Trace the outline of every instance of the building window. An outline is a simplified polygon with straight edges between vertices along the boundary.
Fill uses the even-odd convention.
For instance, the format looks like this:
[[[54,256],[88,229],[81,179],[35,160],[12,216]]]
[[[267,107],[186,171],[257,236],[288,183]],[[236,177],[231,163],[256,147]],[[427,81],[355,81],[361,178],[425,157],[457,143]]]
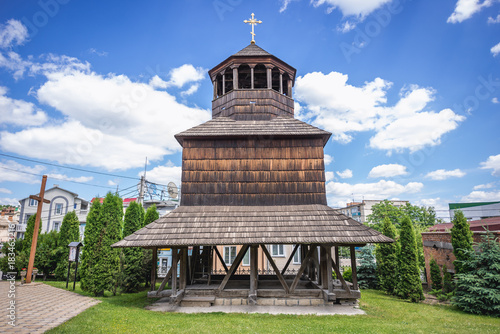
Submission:
[[[29,206],[36,206],[38,205],[38,201],[34,199],[30,198],[29,201]]]
[[[225,246],[224,249],[223,253],[224,257],[224,261],[226,264],[227,265],[232,265],[236,256],[236,246]]]
[[[293,264],[301,264],[301,248],[300,245],[294,255],[293,260]]]
[[[26,214],[26,219],[25,224],[27,224],[29,219],[32,215]]]
[[[242,260],[242,265],[245,266],[250,266],[250,249],[248,249],[244,256]]]
[[[59,221],[55,221],[53,225],[53,230],[55,231],[59,231],[60,226],[60,222]]]
[[[281,245],[271,245],[271,255],[274,257],[283,257],[284,255],[284,247],[281,243]]]
[[[55,214],[60,215],[62,214],[63,206],[63,204],[61,203],[56,203],[55,208]]]
[[[77,208],[77,203],[74,203],[74,210],[78,209]]]

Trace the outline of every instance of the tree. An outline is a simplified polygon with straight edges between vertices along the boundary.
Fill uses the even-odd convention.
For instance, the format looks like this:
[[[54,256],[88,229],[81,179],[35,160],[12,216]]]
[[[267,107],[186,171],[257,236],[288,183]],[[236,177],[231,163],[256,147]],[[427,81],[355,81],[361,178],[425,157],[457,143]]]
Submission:
[[[446,264],[444,264],[442,268],[443,274],[443,292],[445,293],[449,293],[453,291],[454,290],[454,286],[451,274],[448,270],[446,266]]]
[[[123,249],[123,253],[122,272],[123,276],[122,283],[122,289],[126,292],[133,292],[138,291],[139,287],[144,276],[143,264],[142,262],[143,252],[141,248],[137,247],[132,247]],[[124,219],[124,226],[123,235],[127,236],[142,228],[144,221],[144,210],[141,205],[134,201],[130,203],[126,211]]]
[[[82,250],[82,255],[80,268],[81,284],[82,291],[90,291],[91,287],[94,286],[94,281],[95,277],[93,271],[96,258],[95,259],[94,253],[102,228],[100,218],[99,220],[101,207],[100,198],[95,198],[91,204],[90,210],[87,216],[84,234],[84,246]]]
[[[372,245],[368,245],[361,248],[361,253],[359,257],[360,261],[360,265],[357,270],[358,283],[361,288],[374,289],[378,288],[377,270],[377,266],[375,262],[374,249],[375,247]]]
[[[432,289],[435,290],[442,290],[442,280],[441,271],[435,259],[432,258],[430,262],[430,276],[432,283]]]
[[[103,296],[106,289],[115,294],[119,285],[120,269],[120,250],[110,246],[121,239],[123,211],[122,199],[115,195],[108,193],[105,198],[99,214],[99,221],[96,231],[96,238],[92,255],[95,258],[91,267],[91,283],[85,287],[96,296]]]
[[[58,264],[58,261],[61,257],[59,243],[59,237],[60,233],[54,230],[48,233],[44,233],[39,236],[36,255],[35,256],[35,265],[43,275],[44,282],[48,276],[55,271]]]
[[[75,211],[70,211],[64,216],[61,227],[59,238],[59,251],[56,270],[55,269],[56,280],[65,280],[67,276],[68,261],[69,253],[69,243],[81,240],[80,239],[79,228],[79,220],[77,216]],[[72,265],[75,267],[75,264]]]
[[[397,273],[398,265],[398,242],[379,244],[378,243],[376,253],[378,274],[379,280],[379,285],[382,290],[390,294],[394,294],[394,290],[397,285],[398,279]],[[396,229],[388,217],[385,217],[381,232],[386,236],[396,241]]]
[[[151,280],[152,257],[152,249],[143,249],[143,276],[145,279],[146,287]],[[144,216],[144,220],[143,227],[153,222],[159,218],[159,214],[156,208],[156,205],[151,205],[146,211]]]
[[[456,290],[454,304],[463,310],[471,313],[488,315],[496,317],[500,317],[500,245],[490,232],[489,232],[478,246],[478,251],[470,250],[466,250],[462,266],[462,272],[455,275],[456,281]]]
[[[411,220],[407,215],[401,220],[401,229],[399,243],[400,247],[399,256],[399,280],[396,292],[400,298],[407,299],[413,302],[418,302],[424,299],[422,286],[420,278],[420,269],[419,271],[415,234]]]
[[[24,241],[22,245],[23,247],[22,251],[25,253],[29,256],[31,248],[33,236],[36,217],[36,213],[35,215],[30,216],[27,223],[26,231],[24,235]],[[39,227],[38,232],[40,236],[40,233],[42,224],[42,220],[40,219]]]
[[[472,246],[473,240],[472,235],[473,235],[468,222],[461,210],[457,210],[452,221],[453,227],[451,230],[451,241],[453,249],[453,253],[457,259],[453,262],[455,269],[455,274],[464,273],[463,267],[463,263],[469,260],[469,257],[473,249]]]

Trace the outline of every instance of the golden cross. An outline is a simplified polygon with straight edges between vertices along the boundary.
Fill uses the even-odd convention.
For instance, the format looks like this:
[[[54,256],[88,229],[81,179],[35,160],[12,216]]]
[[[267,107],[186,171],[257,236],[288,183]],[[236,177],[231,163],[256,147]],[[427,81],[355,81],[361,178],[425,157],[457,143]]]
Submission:
[[[251,14],[251,19],[247,20],[244,20],[244,23],[247,23],[251,25],[252,27],[251,36],[252,34],[252,39],[251,44],[255,44],[255,38],[254,40],[255,35],[254,31],[254,27],[256,24],[260,24],[263,22],[259,20],[256,20],[254,17],[254,13]]]

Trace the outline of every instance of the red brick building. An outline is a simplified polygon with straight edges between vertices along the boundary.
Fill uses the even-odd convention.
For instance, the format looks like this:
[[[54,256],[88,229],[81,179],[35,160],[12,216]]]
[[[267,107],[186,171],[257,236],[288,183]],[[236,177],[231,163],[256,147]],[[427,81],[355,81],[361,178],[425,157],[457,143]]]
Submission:
[[[456,259],[453,253],[453,248],[451,242],[451,236],[450,232],[426,232],[422,233],[423,244],[423,248],[425,259],[426,276],[427,282],[430,282],[430,262],[433,257],[436,260],[440,268],[445,264],[449,272],[454,273],[453,261]],[[482,236],[486,234],[486,232],[473,231],[473,241],[477,243],[481,242]],[[494,231],[492,232],[500,243],[500,231]],[[447,224],[439,224],[442,225],[449,225]]]

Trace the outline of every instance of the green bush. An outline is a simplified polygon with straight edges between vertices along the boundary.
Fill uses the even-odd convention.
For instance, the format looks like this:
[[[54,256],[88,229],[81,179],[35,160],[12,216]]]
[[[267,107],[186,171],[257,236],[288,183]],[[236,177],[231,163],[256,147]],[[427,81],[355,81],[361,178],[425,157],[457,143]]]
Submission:
[[[446,264],[444,264],[442,269],[443,271],[443,291],[444,293],[448,293],[453,292],[455,288],[451,273],[449,272],[446,266]]]
[[[479,244],[477,251],[466,251],[464,255],[467,260],[461,263],[463,272],[455,275],[456,281],[456,290],[454,304],[464,311],[471,313],[488,315],[496,317],[500,317],[500,245],[493,235],[488,233]]]
[[[473,235],[469,224],[462,211],[457,210],[452,221],[453,227],[451,230],[451,241],[453,248],[453,253],[457,259],[453,262],[454,266],[456,275],[457,274],[466,272],[462,269],[464,262],[469,260],[469,256],[473,250],[472,245],[473,241],[472,236]]]
[[[431,259],[430,264],[430,275],[432,283],[432,289],[438,290],[442,290],[442,280],[441,271],[435,259]]]
[[[393,294],[398,281],[398,274],[397,270],[398,266],[398,242],[378,244],[376,249],[377,269],[379,281],[379,285],[382,290],[390,294]],[[389,218],[385,217],[383,221],[381,232],[386,236],[396,241],[396,228]]]
[[[345,281],[348,281],[352,283],[352,269],[351,267],[347,267],[347,268],[348,269],[344,268],[344,271],[342,275]]]
[[[378,287],[377,270],[377,266],[375,262],[375,257],[373,251],[375,246],[368,245],[361,248],[361,254],[359,255],[359,259],[360,265],[357,269],[358,284],[362,288],[371,289],[375,289]]]

